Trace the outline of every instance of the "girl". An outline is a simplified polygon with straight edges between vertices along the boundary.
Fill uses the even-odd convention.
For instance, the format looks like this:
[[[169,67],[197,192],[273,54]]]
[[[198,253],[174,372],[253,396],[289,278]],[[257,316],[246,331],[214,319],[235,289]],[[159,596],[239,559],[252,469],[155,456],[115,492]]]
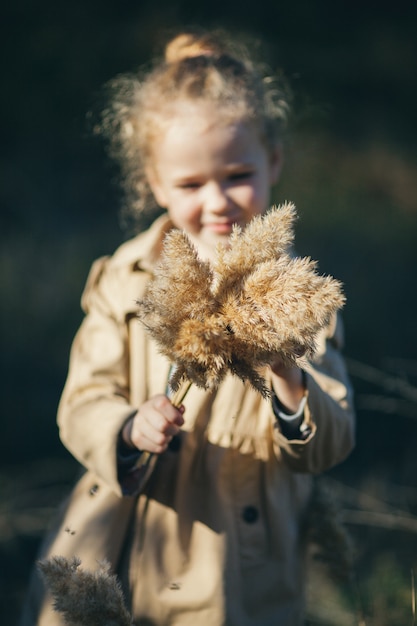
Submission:
[[[124,178],[137,195],[131,202],[135,209],[149,214],[150,198],[166,211],[146,231],[123,245],[113,256],[94,263],[81,302],[87,315],[74,341],[67,381],[57,416],[63,443],[87,470],[74,490],[45,546],[45,555],[79,556],[84,567],[95,569],[100,561],[107,558],[119,578],[135,624],[154,626],[223,626],[295,626],[303,623],[304,563],[305,544],[303,526],[312,488],[311,476],[341,462],[352,449],[354,422],[350,387],[340,353],[341,331],[336,319],[319,337],[316,358],[303,370],[276,361],[267,374],[274,401],[265,399],[234,376],[227,376],[214,394],[193,387],[180,408],[173,406],[166,391],[170,365],[137,322],[135,301],[141,297],[160,254],[164,235],[173,227],[185,230],[202,258],[211,261],[217,244],[227,245],[234,223],[243,227],[269,207],[270,189],[279,179],[282,163],[281,138],[288,106],[280,90],[258,70],[241,48],[236,54],[231,45],[216,34],[180,34],[168,44],[165,57],[141,80],[132,76],[115,82],[113,102],[104,119],[104,127],[113,133],[113,150],[123,157]],[[34,585],[32,608],[28,610],[23,624],[57,625],[62,622],[42,593],[40,580]],[[135,464],[143,451],[158,455],[158,460],[146,482]]]

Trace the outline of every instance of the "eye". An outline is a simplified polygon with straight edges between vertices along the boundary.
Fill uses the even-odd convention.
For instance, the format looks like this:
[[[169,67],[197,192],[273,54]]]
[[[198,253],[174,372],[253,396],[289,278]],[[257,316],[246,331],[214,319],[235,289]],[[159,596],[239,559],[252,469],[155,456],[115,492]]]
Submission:
[[[177,183],[176,187],[179,189],[188,190],[194,190],[198,189],[201,185],[201,183],[193,181],[189,181],[185,182]]]
[[[250,179],[253,175],[255,173],[251,170],[246,171],[231,173],[228,177],[230,181],[238,181]]]

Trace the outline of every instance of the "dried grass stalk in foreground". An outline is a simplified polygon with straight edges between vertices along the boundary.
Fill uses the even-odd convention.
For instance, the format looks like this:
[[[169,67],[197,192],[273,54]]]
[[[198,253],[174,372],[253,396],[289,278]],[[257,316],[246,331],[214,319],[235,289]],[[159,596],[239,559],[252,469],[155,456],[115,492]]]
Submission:
[[[125,607],[122,591],[115,575],[110,574],[110,565],[104,562],[98,570],[93,572],[80,568],[81,561],[76,557],[69,560],[63,557],[57,556],[38,562],[38,566],[49,587],[53,597],[55,611],[60,612],[68,626],[132,626],[132,620]]]
[[[244,230],[236,226],[231,236],[229,248],[219,247],[213,266],[199,258],[196,250],[184,232],[173,230],[166,236],[162,257],[143,299],[139,301],[139,317],[164,354],[177,366],[170,382],[175,391],[185,379],[205,389],[215,389],[228,371],[247,381],[265,397],[269,394],[266,384],[258,369],[279,359],[288,364],[295,364],[301,351],[308,357],[314,353],[316,335],[344,303],[341,284],[331,277],[319,275],[316,270],[316,263],[308,258],[293,257],[290,252],[296,210],[292,203],[273,208],[263,216],[255,217]]]

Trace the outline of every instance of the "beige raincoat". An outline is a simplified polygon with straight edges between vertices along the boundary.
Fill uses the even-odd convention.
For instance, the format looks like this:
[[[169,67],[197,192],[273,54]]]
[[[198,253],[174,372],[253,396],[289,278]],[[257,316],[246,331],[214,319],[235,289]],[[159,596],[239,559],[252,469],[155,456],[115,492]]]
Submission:
[[[170,221],[163,216],[146,232],[121,246],[114,256],[97,261],[91,271],[82,301],[86,316],[73,344],[68,378],[59,409],[58,422],[63,443],[87,470],[74,490],[46,544],[43,555],[80,556],[84,568],[97,568],[98,561],[108,559],[124,585],[127,603],[137,625],[156,626],[294,626],[302,623],[305,564],[304,518],[311,492],[312,474],[320,473],[345,459],[353,447],[354,425],[351,391],[341,354],[340,325],[335,322],[320,337],[316,359],[306,367],[308,396],[303,420],[312,428],[307,440],[288,441],[281,433],[270,402],[231,375],[226,378],[215,394],[193,387],[185,399],[185,424],[176,445],[160,456],[146,481],[118,469],[117,442],[124,423],[149,396],[165,392],[170,367],[135,317],[136,301],[143,293]],[[61,625],[60,616],[52,611],[49,597],[43,602],[39,580],[32,590],[32,609],[27,612],[23,625]]]

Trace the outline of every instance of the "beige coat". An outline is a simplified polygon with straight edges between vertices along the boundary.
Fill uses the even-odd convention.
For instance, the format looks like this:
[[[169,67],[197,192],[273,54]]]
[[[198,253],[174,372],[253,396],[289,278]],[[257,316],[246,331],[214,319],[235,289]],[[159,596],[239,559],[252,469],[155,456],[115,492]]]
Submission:
[[[112,257],[98,261],[92,268],[82,302],[86,316],[73,344],[69,374],[59,410],[58,420],[63,443],[88,471],[76,487],[56,527],[48,539],[44,554],[79,555],[84,567],[97,568],[97,561],[108,558],[124,584],[128,603],[136,624],[163,626],[250,626],[297,625],[302,623],[304,575],[304,544],[301,529],[311,490],[311,474],[319,473],[344,460],[353,447],[354,421],[350,388],[339,349],[341,340],[339,324],[333,324],[320,338],[316,362],[306,367],[308,395],[304,421],[312,428],[309,439],[289,441],[281,434],[270,403],[238,379],[229,375],[215,394],[193,387],[185,399],[185,424],[180,439],[180,450],[169,450],[159,458],[148,481],[137,485],[139,497],[123,496],[117,468],[117,439],[122,426],[140,404],[155,393],[164,393],[170,364],[161,356],[135,317],[135,301],[143,293],[152,265],[159,254],[162,235],[170,226],[163,216],[146,232],[123,245]],[[46,601],[40,619],[27,618],[24,626],[62,624]]]

